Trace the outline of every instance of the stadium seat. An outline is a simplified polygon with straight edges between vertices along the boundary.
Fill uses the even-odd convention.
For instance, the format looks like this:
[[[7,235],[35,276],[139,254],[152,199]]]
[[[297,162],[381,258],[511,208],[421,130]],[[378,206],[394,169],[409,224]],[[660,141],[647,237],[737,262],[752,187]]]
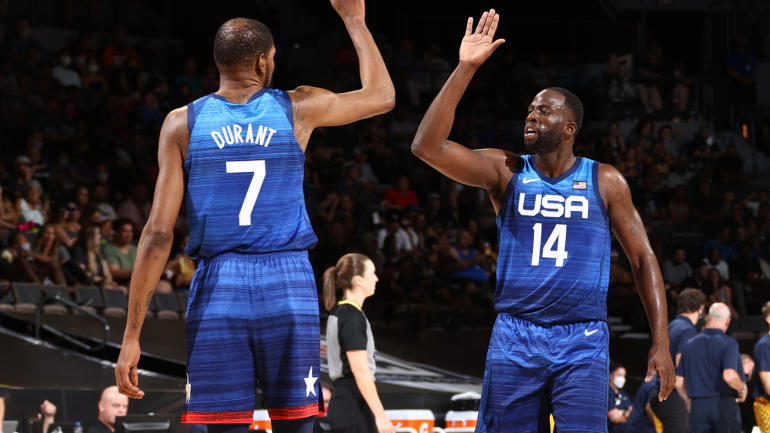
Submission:
[[[16,301],[14,308],[14,312],[19,313],[34,313],[42,296],[42,292],[37,283],[24,283],[14,282],[11,287]]]
[[[13,294],[10,288],[10,283],[4,282],[0,284],[0,311],[7,312],[12,312],[14,308],[13,306],[14,300]]]
[[[177,299],[178,299],[178,303],[181,309],[181,313],[182,317],[186,319],[186,313],[188,302],[189,294],[189,290],[184,290],[176,293]]]
[[[104,315],[110,317],[125,317],[127,313],[128,302],[127,297],[121,290],[113,290],[105,289],[103,291],[105,308],[104,309]]]
[[[104,303],[102,299],[101,293],[99,288],[94,286],[85,286],[76,288],[76,300],[81,306],[84,309],[94,313],[104,308]],[[79,314],[76,309],[75,314]]]
[[[155,305],[157,306],[156,315],[157,319],[180,319],[179,306],[177,298],[173,293],[156,293],[154,296]]]
[[[58,315],[66,315],[69,311],[68,307],[62,304],[54,302],[50,302],[43,305],[43,312],[47,314]],[[60,298],[71,300],[67,287],[63,285],[48,285],[43,288],[43,291],[48,295],[54,296],[52,295],[58,294]]]

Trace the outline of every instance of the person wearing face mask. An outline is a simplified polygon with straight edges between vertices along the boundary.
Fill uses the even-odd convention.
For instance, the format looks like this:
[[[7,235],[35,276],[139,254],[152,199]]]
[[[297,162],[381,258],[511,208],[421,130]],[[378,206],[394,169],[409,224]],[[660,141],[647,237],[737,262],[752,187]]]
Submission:
[[[387,417],[377,392],[374,377],[375,370],[374,351],[374,341],[369,323],[362,309],[363,301],[374,294],[377,278],[373,262],[366,256],[359,254],[346,254],[339,259],[336,265],[327,269],[323,277],[323,300],[325,308],[330,311],[326,332],[329,375],[334,382],[327,416],[334,432],[367,432],[390,433],[394,432],[394,427]],[[336,293],[339,288],[343,291],[342,299],[338,302]]]
[[[81,89],[82,83],[79,73],[72,67],[72,58],[68,49],[63,49],[60,54],[60,62],[52,70],[52,74],[53,78],[60,82],[63,87],[68,87],[73,86]]]
[[[683,289],[679,295],[677,302],[678,315],[670,322],[668,327],[670,344],[670,352],[676,368],[680,363],[683,345],[698,334],[696,325],[703,314],[706,300],[705,295],[701,290],[693,288]],[[663,425],[663,432],[668,433],[674,432],[685,433],[689,430],[689,416],[685,402],[680,393],[674,392],[665,401],[651,400],[651,408]]]
[[[626,370],[622,365],[610,362],[610,374],[607,417],[608,419],[608,433],[624,433],[629,431],[626,424],[630,417],[633,410],[632,401],[626,392],[622,389],[626,381]]]

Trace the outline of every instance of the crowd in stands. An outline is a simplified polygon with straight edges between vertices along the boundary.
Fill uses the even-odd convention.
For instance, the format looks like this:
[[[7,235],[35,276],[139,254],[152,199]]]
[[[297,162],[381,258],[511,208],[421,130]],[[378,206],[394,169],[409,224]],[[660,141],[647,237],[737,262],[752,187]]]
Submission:
[[[116,30],[111,36],[82,35],[69,40],[61,50],[46,50],[47,42],[31,37],[29,24],[23,19],[0,40],[0,205],[0,279],[69,286],[96,285],[106,290],[128,290],[139,235],[149,213],[157,170],[156,151],[158,132],[166,113],[218,88],[218,78],[212,61],[184,57]],[[661,264],[672,303],[681,287],[698,287],[713,299],[728,303],[737,317],[768,298],[763,291],[770,279],[770,204],[767,190],[748,180],[760,174],[742,150],[747,145],[702,123],[696,134],[689,134],[678,121],[699,118],[692,100],[692,82],[680,68],[665,65],[662,48],[652,47],[638,61],[630,54],[610,55],[602,76],[591,80],[573,56],[557,66],[543,53],[530,66],[517,62],[511,50],[501,49],[474,79],[457,115],[451,138],[471,148],[498,147],[522,153],[521,127],[526,106],[537,91],[552,84],[570,88],[584,99],[588,121],[575,144],[575,153],[617,166],[626,177]],[[409,38],[401,38],[382,49],[399,95],[395,111],[345,127],[317,129],[306,152],[305,190],[308,213],[320,240],[310,257],[318,276],[342,254],[356,250],[374,259],[380,279],[372,320],[406,320],[411,327],[488,325],[493,317],[497,235],[496,216],[485,192],[447,180],[411,155],[410,145],[424,109],[453,68],[454,52],[443,52],[438,44],[426,44],[421,54]],[[173,291],[189,286],[195,264],[182,252],[187,238],[184,209],[177,223],[175,245],[158,291]],[[620,246],[614,245],[609,306],[616,311],[633,303],[633,280]],[[313,84],[339,91],[357,85],[358,73],[354,54],[347,46],[332,54],[334,75]],[[275,80],[284,87],[300,85],[304,75],[279,68]]]

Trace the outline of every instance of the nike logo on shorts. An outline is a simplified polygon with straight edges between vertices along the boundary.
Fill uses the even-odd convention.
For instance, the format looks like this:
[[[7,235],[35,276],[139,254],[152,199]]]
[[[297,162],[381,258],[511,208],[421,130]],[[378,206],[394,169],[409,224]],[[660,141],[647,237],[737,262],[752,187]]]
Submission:
[[[588,331],[587,328],[584,332],[585,337],[586,336],[590,336],[597,332],[598,330],[599,329],[595,329],[591,331]]]

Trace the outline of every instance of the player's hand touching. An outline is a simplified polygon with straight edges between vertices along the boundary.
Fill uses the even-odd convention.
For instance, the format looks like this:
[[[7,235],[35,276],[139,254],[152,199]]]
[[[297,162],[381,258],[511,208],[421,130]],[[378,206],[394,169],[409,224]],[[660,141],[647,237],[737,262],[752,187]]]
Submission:
[[[137,367],[141,352],[140,345],[138,340],[132,340],[128,341],[124,340],[121,349],[115,370],[116,382],[119,392],[131,398],[140,399],[144,396],[144,392],[138,386],[138,376]]]
[[[331,0],[332,6],[338,14],[344,21],[351,20],[364,20],[365,16],[365,5],[364,0]]]
[[[656,370],[660,377],[660,389],[658,398],[660,402],[666,399],[674,388],[675,382],[675,377],[674,368],[668,348],[665,348],[653,345],[648,355],[648,367],[645,382],[648,382],[653,379]]]
[[[469,17],[467,22],[465,35],[461,43],[459,54],[459,59],[461,63],[467,63],[477,68],[486,61],[497,48],[506,41],[502,39],[493,40],[499,21],[499,16],[493,8],[488,11],[483,13],[476,27],[475,31],[473,31],[473,18]]]

